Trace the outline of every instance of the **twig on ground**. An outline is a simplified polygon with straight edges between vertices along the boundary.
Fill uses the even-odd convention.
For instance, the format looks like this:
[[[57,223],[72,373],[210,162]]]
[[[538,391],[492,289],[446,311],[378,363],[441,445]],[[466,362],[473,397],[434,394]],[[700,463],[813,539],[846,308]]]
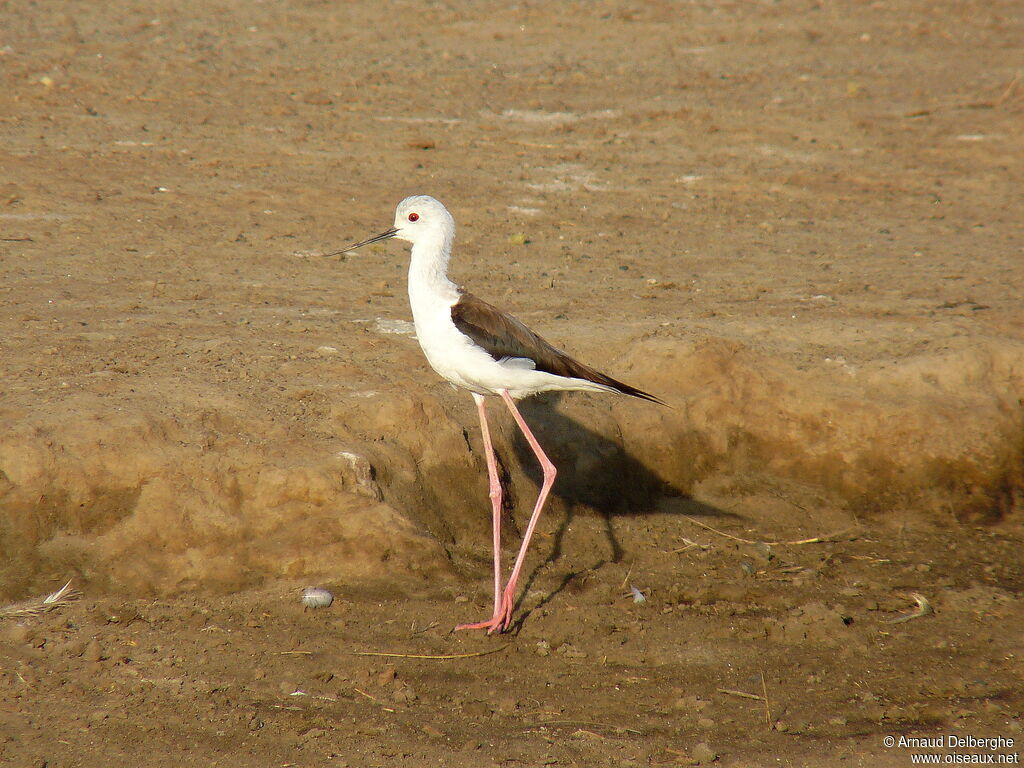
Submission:
[[[702,544],[689,539],[685,537],[681,537],[681,539],[684,543],[684,547],[677,548],[669,551],[669,554],[679,554],[690,550],[696,548],[702,551],[705,551],[711,548],[711,544]]]
[[[415,622],[411,625],[410,630],[410,636],[414,636],[428,631],[438,626],[439,622],[437,621],[433,621],[419,629],[416,629]]]
[[[1021,79],[1021,75],[1017,74],[1011,81],[1001,95],[994,101],[994,106],[998,107],[1007,101],[1016,88]]]
[[[773,728],[772,718],[767,689],[764,671],[760,669],[760,673],[765,709],[766,723],[769,730]]]
[[[631,563],[620,586],[620,590],[624,590],[627,587],[632,570],[633,564]]]
[[[759,701],[766,701],[766,697],[759,695],[731,689],[717,688],[717,692],[742,698]]]
[[[922,594],[914,592],[909,595],[916,603],[916,609],[909,613],[885,621],[882,623],[891,624],[903,623],[935,612],[929,601]]]
[[[793,501],[784,495],[779,490],[769,487],[768,492],[772,495],[802,511],[807,512],[807,508]]]
[[[564,725],[587,726],[594,728],[599,728],[621,732],[627,732],[639,735],[642,735],[642,731],[628,727],[611,724],[588,721],[565,719],[538,720],[538,725]]]
[[[717,529],[687,515],[680,515],[685,519],[705,529],[722,536],[743,543],[753,545],[782,546],[792,546],[819,543],[826,543],[835,541],[838,537],[852,529],[844,529],[831,534],[790,541],[762,541],[743,538]]]
[[[355,651],[347,652],[352,655],[395,658],[423,659],[428,660],[445,660],[469,658],[489,655],[503,650],[507,648],[508,644],[499,647],[477,652],[458,654],[442,654],[438,655],[430,654],[413,654],[386,652],[366,651]]]
[[[396,710],[392,708],[385,706],[381,700],[362,690],[358,688],[352,688],[355,692],[367,698],[377,704],[381,705],[382,709],[389,712],[395,712]]]

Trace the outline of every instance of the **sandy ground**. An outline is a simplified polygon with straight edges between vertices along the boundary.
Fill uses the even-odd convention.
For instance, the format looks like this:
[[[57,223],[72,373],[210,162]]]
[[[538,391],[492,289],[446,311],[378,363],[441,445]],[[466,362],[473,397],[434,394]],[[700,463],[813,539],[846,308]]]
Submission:
[[[0,101],[0,605],[0,685],[0,761],[16,766],[724,765],[907,766],[916,752],[1013,760],[1024,748],[1022,505],[1024,501],[1024,162],[1024,12],[1018,2],[662,3],[122,3],[0,3]],[[665,398],[671,408],[589,394],[534,399],[523,408],[562,473],[529,562],[514,631],[498,638],[450,630],[489,613],[489,507],[475,408],[426,367],[412,333],[405,291],[406,248],[397,242],[326,260],[319,255],[389,227],[395,203],[409,193],[433,193],[459,221],[453,276],[585,361]],[[512,555],[535,495],[539,472],[499,403],[491,405],[504,484],[506,557]],[[80,597],[39,613],[37,599],[71,579]],[[299,592],[310,584],[333,591],[332,607],[304,612]],[[949,737],[1014,739],[1013,745],[949,747]],[[913,748],[899,738],[943,737],[943,748]]]

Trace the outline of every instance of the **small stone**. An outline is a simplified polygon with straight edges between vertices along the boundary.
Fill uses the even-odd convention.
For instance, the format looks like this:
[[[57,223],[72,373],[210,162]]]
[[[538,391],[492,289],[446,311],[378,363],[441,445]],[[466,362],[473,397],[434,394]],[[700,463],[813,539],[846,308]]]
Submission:
[[[83,660],[90,662],[98,662],[105,658],[98,640],[93,637],[86,645],[83,651],[82,656]]]
[[[392,695],[392,700],[397,703],[410,704],[419,697],[409,685],[401,685]]]
[[[397,673],[394,667],[388,667],[377,676],[377,684],[382,687],[386,686],[395,681],[397,677]]]
[[[309,587],[303,590],[302,601],[304,607],[308,609],[325,608],[331,606],[334,600],[333,594],[329,591],[325,589],[316,587]]]
[[[12,644],[19,645],[29,642],[32,636],[28,627],[23,624],[18,624],[9,625],[4,632],[5,639]]]

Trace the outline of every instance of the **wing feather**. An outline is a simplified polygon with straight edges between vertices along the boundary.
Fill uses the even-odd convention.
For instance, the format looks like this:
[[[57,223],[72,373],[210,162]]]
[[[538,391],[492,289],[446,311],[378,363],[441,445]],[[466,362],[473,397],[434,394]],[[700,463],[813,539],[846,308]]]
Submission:
[[[574,359],[549,343],[518,320],[472,294],[464,291],[451,310],[452,321],[459,330],[496,360],[521,358],[533,361],[537,370],[568,378],[584,379],[628,395],[663,404],[657,397],[614,379]]]

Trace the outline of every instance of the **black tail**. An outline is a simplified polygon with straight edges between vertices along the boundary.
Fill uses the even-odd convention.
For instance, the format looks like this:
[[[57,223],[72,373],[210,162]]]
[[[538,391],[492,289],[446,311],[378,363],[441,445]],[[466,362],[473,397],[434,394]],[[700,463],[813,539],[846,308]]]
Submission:
[[[592,372],[598,376],[585,376],[581,377],[609,387],[622,394],[628,395],[660,405],[667,407],[671,407],[658,397],[642,390],[614,379],[590,368],[588,372]]]

